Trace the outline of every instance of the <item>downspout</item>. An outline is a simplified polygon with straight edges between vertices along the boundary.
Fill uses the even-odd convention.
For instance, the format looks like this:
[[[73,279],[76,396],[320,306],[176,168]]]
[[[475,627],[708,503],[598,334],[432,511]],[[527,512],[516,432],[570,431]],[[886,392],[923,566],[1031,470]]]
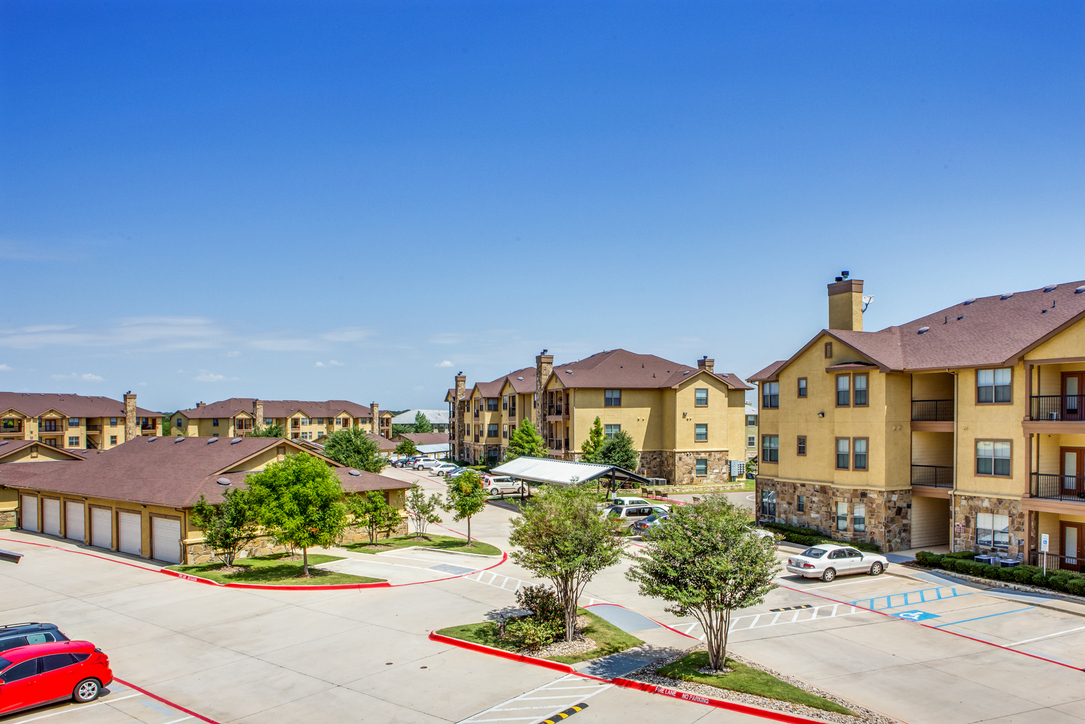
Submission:
[[[959,419],[959,378],[957,370],[945,370],[954,376],[954,413],[953,436],[954,461],[952,488],[950,494],[951,518],[951,525],[950,548],[951,552],[956,552],[955,545],[956,523],[956,493],[958,486],[959,456],[958,441]]]

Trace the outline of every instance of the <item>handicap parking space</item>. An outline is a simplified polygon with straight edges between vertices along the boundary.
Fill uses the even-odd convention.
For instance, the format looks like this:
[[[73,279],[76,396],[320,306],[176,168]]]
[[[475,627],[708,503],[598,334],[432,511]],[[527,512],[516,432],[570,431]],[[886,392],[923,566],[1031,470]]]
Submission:
[[[146,724],[179,724],[183,722],[211,722],[212,720],[186,712],[164,700],[152,696],[118,682],[114,681],[95,702],[76,704],[71,701],[25,711],[5,719],[5,724],[25,724],[46,720],[51,724],[130,724],[137,721]]]

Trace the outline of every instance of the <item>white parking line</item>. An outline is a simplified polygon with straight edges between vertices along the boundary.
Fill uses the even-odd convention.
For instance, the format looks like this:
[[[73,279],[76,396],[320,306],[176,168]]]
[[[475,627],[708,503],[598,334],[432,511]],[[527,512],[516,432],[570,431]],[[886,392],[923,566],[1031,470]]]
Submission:
[[[127,699],[143,696],[143,693],[136,693],[125,696],[116,698],[103,699],[93,703],[70,707],[66,708],[62,710],[11,723],[13,724],[23,724],[65,714],[76,712],[80,712],[93,707],[120,701]]]
[[[466,580],[497,588],[515,594],[522,586],[533,585],[533,581],[526,581],[490,571],[483,570],[463,576],[461,580]],[[596,604],[605,604],[610,602],[606,600],[582,596],[579,604],[590,606]],[[586,599],[587,603],[583,603]]]
[[[827,604],[806,609],[799,609],[792,612],[767,612],[742,616],[731,619],[729,633],[799,623],[811,622],[817,620],[825,620],[830,618],[846,616],[864,612],[864,610],[845,604]],[[688,635],[694,636],[693,631],[700,626],[699,621],[668,624],[671,628],[679,630]],[[698,637],[702,641],[705,637],[704,633]],[[770,613],[774,614],[770,621],[768,618]],[[784,615],[788,613],[793,614],[789,617]],[[783,615],[784,620],[780,620]]]
[[[1058,636],[1078,631],[1085,630],[1085,627],[1079,627],[1073,629],[1025,640],[1009,644],[1006,646],[1012,647]]]
[[[582,702],[612,687],[611,683],[594,681],[570,674],[501,703],[461,721],[459,724],[481,724],[485,722],[538,721],[543,720],[569,707]],[[491,714],[514,713],[524,711],[537,711],[531,716],[486,717]],[[531,701],[547,701],[551,703],[520,706],[514,704]],[[555,696],[544,695],[562,690],[567,693]],[[545,694],[542,696],[531,696],[535,694]]]

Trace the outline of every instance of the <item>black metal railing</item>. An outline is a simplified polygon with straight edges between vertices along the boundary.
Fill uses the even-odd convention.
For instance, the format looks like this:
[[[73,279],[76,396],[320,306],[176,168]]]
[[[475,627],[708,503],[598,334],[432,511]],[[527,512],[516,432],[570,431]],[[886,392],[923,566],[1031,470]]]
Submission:
[[[1032,473],[1032,482],[1031,491],[1032,497],[1064,501],[1085,502],[1085,476],[1052,474]]]
[[[5,420],[0,426],[0,434],[14,434],[23,432],[23,426],[21,421],[14,423]]]
[[[63,432],[63,425],[59,421],[45,420],[39,426],[39,432]]]
[[[929,421],[952,422],[954,418],[953,399],[935,399],[933,400],[912,400],[912,421]]]
[[[949,466],[919,465],[911,465],[911,484],[920,486],[951,489],[953,486],[953,467]]]
[[[1085,558],[1064,556],[1049,552],[1043,552],[1032,550],[1029,555],[1029,564],[1042,567],[1046,564],[1047,570],[1054,570],[1079,571],[1085,570]]]
[[[1031,408],[1030,415],[1032,420],[1073,421],[1085,421],[1085,395],[1043,395],[1031,397]]]
[[[101,432],[103,426],[99,424],[88,424],[86,427],[88,432]]]

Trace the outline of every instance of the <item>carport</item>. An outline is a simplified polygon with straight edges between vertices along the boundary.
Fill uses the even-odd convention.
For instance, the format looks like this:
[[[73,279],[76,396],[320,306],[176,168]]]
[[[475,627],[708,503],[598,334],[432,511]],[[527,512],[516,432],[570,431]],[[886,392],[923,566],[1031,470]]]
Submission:
[[[494,475],[508,476],[535,483],[566,486],[593,481],[615,491],[620,484],[633,483],[642,485],[651,483],[648,479],[616,466],[560,460],[548,458],[520,457],[492,469]]]

